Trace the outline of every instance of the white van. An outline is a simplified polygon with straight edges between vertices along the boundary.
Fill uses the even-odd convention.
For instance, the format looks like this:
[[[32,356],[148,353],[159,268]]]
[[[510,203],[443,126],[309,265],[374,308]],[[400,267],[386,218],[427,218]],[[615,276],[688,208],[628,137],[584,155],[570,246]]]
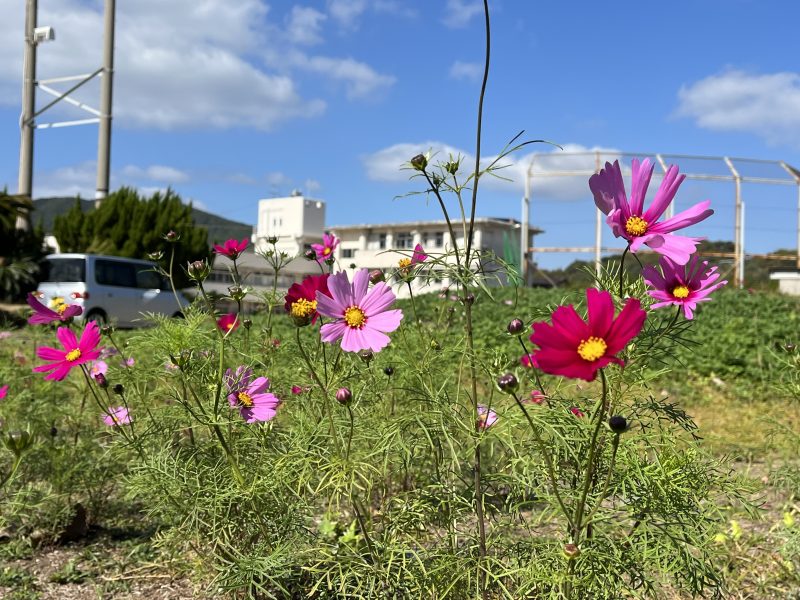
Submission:
[[[42,280],[35,294],[44,305],[51,307],[56,303],[76,304],[83,307],[83,314],[77,319],[92,319],[101,322],[113,322],[120,326],[131,327],[142,324],[141,313],[159,313],[181,317],[181,312],[189,303],[179,291],[177,303],[168,281],[154,270],[156,266],[150,262],[119,257],[87,254],[53,254],[47,256],[42,264]]]

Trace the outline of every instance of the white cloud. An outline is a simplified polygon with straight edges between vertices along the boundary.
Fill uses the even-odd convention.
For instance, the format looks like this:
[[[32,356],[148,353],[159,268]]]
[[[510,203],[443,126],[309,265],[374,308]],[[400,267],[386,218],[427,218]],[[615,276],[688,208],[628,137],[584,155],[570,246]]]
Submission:
[[[579,153],[602,152],[602,161],[612,161],[620,155],[617,150],[598,147],[589,148],[578,144],[565,144],[562,149],[553,149],[549,146],[542,146],[535,152],[518,153],[500,160],[497,165],[506,165],[495,173],[503,178],[489,176],[483,177],[480,183],[491,189],[516,194],[523,192],[526,173],[535,155],[535,177],[533,183],[534,195],[561,200],[574,200],[587,197],[589,190],[586,176],[572,177],[552,177],[547,174],[557,171],[581,171],[589,173],[595,169],[596,155]],[[461,172],[463,178],[474,169],[474,154],[438,141],[429,141],[421,143],[398,143],[361,158],[369,179],[384,182],[407,182],[413,171],[401,169],[413,156],[430,151],[435,155],[430,162],[445,161],[451,156],[462,155]],[[484,157],[481,162],[483,169],[496,159],[496,155]]]
[[[466,80],[476,82],[481,80],[483,73],[483,65],[476,63],[463,62],[458,60],[454,62],[449,71],[449,76],[454,79],[459,80]]]
[[[730,70],[716,75],[712,75],[689,85],[682,86],[678,93],[679,103],[676,116],[693,118],[699,127],[719,131],[737,131],[755,134],[771,144],[791,144],[797,146],[800,133],[800,73],[786,72],[759,75],[737,70]]]
[[[447,27],[454,28],[462,28],[467,26],[473,17],[483,13],[483,4],[478,0],[447,0],[445,8],[445,14],[442,20]]]
[[[328,7],[330,15],[342,25],[346,27],[354,27],[361,16],[368,8],[368,4],[367,0],[328,0]]]
[[[291,43],[306,45],[311,45],[320,43],[322,39],[320,31],[322,22],[327,18],[325,14],[309,7],[293,6],[291,12],[287,18],[287,24],[286,33]]]
[[[294,53],[286,56],[284,60],[295,67],[325,76],[344,83],[347,97],[351,99],[371,97],[382,92],[393,85],[396,80],[395,77],[378,73],[368,65],[350,58],[334,58],[326,56],[307,56],[301,53]]]
[[[114,107],[115,125],[163,129],[249,127],[267,131],[288,120],[318,117],[326,110],[326,101],[301,92],[294,80],[295,70],[311,70],[322,78],[344,81],[348,98],[358,98],[391,84],[394,79],[353,58],[342,59],[326,56],[306,57],[300,48],[321,41],[320,28],[326,16],[316,9],[296,6],[275,18],[264,0],[239,0],[234,3],[218,0],[138,0],[117,6]],[[42,45],[38,52],[39,77],[46,78],[90,72],[100,66],[102,51],[102,3],[83,0],[49,0],[40,6],[39,23],[55,26],[57,41]],[[22,25],[24,21],[24,2],[0,0],[0,57],[0,104],[18,106],[22,53]],[[96,80],[80,90],[75,97],[96,107],[99,87]],[[48,114],[48,118],[68,115],[73,119],[77,109],[65,107]],[[302,58],[289,65],[280,60],[287,50]],[[274,61],[259,62],[273,54]]]
[[[170,184],[187,182],[189,179],[189,174],[172,167],[161,165],[154,165],[144,168],[133,165],[126,165],[121,171],[122,175],[133,180],[146,180]]]
[[[292,179],[285,174],[281,172],[271,172],[266,175],[266,180],[269,185],[278,187],[291,185]]]
[[[303,190],[309,194],[313,194],[318,192],[323,188],[320,182],[314,179],[305,179]]]
[[[258,183],[256,179],[245,173],[234,173],[227,176],[226,178],[229,182],[241,185],[254,185]]]

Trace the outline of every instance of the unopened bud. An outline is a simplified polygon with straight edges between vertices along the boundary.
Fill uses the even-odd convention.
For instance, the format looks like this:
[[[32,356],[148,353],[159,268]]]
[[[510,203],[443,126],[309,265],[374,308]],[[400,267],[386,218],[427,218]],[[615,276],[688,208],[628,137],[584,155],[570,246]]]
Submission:
[[[165,240],[172,243],[176,242],[180,240],[180,234],[179,234],[173,230],[170,230],[163,236]]]
[[[113,386],[112,390],[115,394],[122,395],[124,394],[124,387],[123,385],[118,383]]]
[[[460,167],[459,161],[449,161],[444,164],[445,171],[451,175],[455,175],[458,171]]]
[[[427,167],[428,161],[425,155],[419,154],[411,158],[410,163],[412,167],[416,170],[420,171],[424,171]]]
[[[276,236],[270,236],[267,238],[267,242],[272,245],[275,245],[278,241],[278,237]]]
[[[392,366],[388,366],[384,368],[384,373],[389,377],[391,377],[394,373],[394,369]]]
[[[110,336],[113,334],[114,330],[113,326],[109,325],[103,325],[100,329],[101,334],[106,336]]]
[[[524,324],[522,320],[516,318],[508,323],[507,328],[508,333],[513,335],[517,335],[523,332],[524,328]]]
[[[518,379],[516,377],[513,373],[506,373],[498,378],[497,381],[498,388],[502,391],[509,394],[514,393],[518,389],[519,385]]]
[[[383,271],[379,269],[375,269],[370,271],[369,278],[371,283],[374,284],[385,281],[385,276]]]
[[[335,264],[335,259],[333,256],[329,256],[329,257],[325,259],[325,263],[327,266],[331,266]]]
[[[96,383],[99,387],[104,389],[108,387],[108,382],[104,374],[103,373],[99,373],[93,376]]]
[[[160,261],[163,257],[165,252],[161,251],[156,251],[158,252],[153,252],[148,254],[148,258],[153,261]]]
[[[616,415],[609,418],[608,423],[610,429],[615,433],[619,434],[623,433],[629,429],[627,421],[624,416]]]
[[[52,437],[56,437],[58,434],[58,430],[55,426],[51,426],[50,431],[51,438]]]
[[[338,389],[335,396],[337,401],[338,402],[343,405],[349,404],[352,398],[352,393],[349,388],[345,387],[341,387],[343,388]]]
[[[369,364],[374,357],[374,354],[372,350],[366,349],[365,350],[361,350],[358,354],[359,358],[363,361]]]
[[[199,282],[205,281],[210,271],[209,265],[205,261],[197,260],[190,263],[187,270],[189,277]]]
[[[565,557],[569,560],[573,560],[580,556],[580,550],[577,545],[572,543],[564,544],[563,550],[562,550]]]
[[[470,293],[469,292],[464,299],[464,303],[468,305],[470,305],[474,304],[475,298],[474,294]]]
[[[253,324],[251,319],[244,319],[242,322],[242,324],[245,328],[249,330],[252,326],[252,324]]]
[[[305,251],[303,255],[305,259],[309,261],[313,261],[316,260],[316,252],[312,249],[310,249]]]

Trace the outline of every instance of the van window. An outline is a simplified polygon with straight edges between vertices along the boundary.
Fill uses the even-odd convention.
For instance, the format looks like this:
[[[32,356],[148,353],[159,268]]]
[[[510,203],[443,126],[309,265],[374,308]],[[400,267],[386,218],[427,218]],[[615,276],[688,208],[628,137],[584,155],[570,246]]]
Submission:
[[[56,283],[69,282],[85,282],[86,262],[84,258],[54,258],[47,259],[42,263],[41,278],[42,282],[52,282]]]
[[[98,259],[95,263],[95,279],[98,284],[112,286],[137,288],[136,266],[134,264],[122,262]]]
[[[137,287],[141,289],[163,289],[163,278],[157,273],[151,270],[140,270],[136,273]]]

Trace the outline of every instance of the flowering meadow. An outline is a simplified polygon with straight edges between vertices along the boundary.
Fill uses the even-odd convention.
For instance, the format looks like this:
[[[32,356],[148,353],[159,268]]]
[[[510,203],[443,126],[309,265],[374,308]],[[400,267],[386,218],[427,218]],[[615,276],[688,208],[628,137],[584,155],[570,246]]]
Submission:
[[[127,332],[80,318],[80,308],[63,303],[47,307],[31,294],[25,323],[3,332],[0,371],[0,556],[15,563],[0,570],[0,589],[18,597],[39,597],[39,585],[26,578],[19,562],[53,545],[87,543],[99,597],[125,597],[132,582],[163,562],[201,596],[243,598],[547,598],[578,599],[726,597],[779,598],[798,591],[797,466],[800,363],[796,301],[730,290],[718,267],[698,257],[696,231],[714,217],[711,199],[664,219],[685,178],[675,164],[653,185],[650,160],[608,164],[587,181],[587,212],[603,211],[610,232],[625,243],[625,250],[586,290],[524,290],[515,267],[472,246],[481,180],[526,143],[518,135],[491,165],[480,162],[480,110],[476,162],[419,154],[406,163],[413,192],[439,205],[455,243],[437,254],[421,246],[397,253],[397,267],[390,271],[355,270],[335,262],[336,238],[328,233],[306,255],[320,271],[281,291],[277,275],[291,261],[271,238],[261,255],[277,274],[256,315],[243,312],[243,300],[255,297],[236,265],[249,240],[228,240],[213,249],[231,260],[233,281],[225,312],[203,287],[211,266],[202,260],[183,266],[198,295],[181,319],[142,314],[143,328]],[[146,542],[140,565],[125,570],[133,551],[108,563],[91,552],[92,539],[104,533],[119,541],[132,531]],[[768,438],[774,463],[758,463],[758,479],[735,461]],[[61,568],[49,582],[75,583],[86,579],[88,559]],[[417,278],[431,290],[398,302],[397,291]],[[656,252],[660,263],[629,273],[641,252]],[[163,275],[172,276],[172,256],[161,256]],[[436,287],[442,271],[453,284],[446,290]],[[164,235],[178,249],[180,231]],[[730,434],[706,440],[704,429]],[[702,416],[698,425],[684,399]],[[732,411],[733,398],[748,409]]]

